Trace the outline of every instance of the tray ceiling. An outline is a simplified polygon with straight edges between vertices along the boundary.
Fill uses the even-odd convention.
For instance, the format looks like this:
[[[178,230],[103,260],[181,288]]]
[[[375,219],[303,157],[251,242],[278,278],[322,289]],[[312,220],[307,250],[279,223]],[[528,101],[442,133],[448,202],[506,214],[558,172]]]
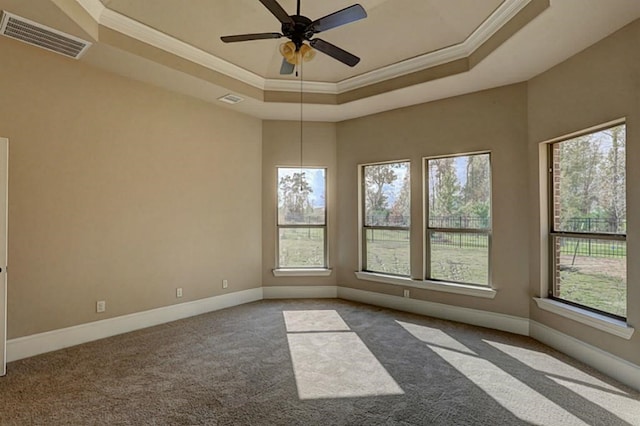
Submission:
[[[404,0],[400,1],[382,0],[359,0],[369,15],[366,19],[327,31],[318,36],[359,56],[362,60],[356,67],[350,68],[320,53],[304,68],[305,78],[312,81],[336,83],[351,77],[464,42],[504,2],[500,0]],[[267,79],[288,78],[279,75],[282,58],[277,49],[284,39],[266,40],[227,44],[220,42],[220,36],[231,34],[280,31],[280,22],[257,0],[189,0],[187,8],[184,2],[172,0],[103,0],[103,4],[110,9],[198,48]],[[321,1],[301,0],[301,14],[313,20],[352,5],[354,0],[331,0]],[[296,0],[281,0],[280,4],[290,14],[295,14]]]
[[[322,33],[321,37],[361,57],[362,61],[352,69],[320,53],[304,67],[304,120],[339,121],[527,80],[559,63],[640,17],[640,0],[592,0],[586,8],[584,0],[332,0],[319,1],[302,0],[302,14],[315,19],[359,1],[368,13],[368,18]],[[300,77],[278,75],[281,59],[277,49],[282,39],[223,44],[218,37],[232,34],[279,31],[279,23],[258,0],[0,0],[1,9],[94,43],[80,62],[263,119],[300,120]],[[242,97],[244,101],[234,105],[223,104],[216,99],[229,93]],[[289,14],[295,10],[295,0],[279,0]]]

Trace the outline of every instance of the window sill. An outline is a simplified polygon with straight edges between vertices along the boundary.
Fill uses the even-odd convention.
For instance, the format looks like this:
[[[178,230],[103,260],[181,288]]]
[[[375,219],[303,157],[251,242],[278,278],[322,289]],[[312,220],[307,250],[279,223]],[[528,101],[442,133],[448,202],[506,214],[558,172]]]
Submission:
[[[540,298],[534,297],[534,300],[539,308],[592,327],[605,332],[615,335],[624,339],[629,340],[636,330],[625,322],[583,309],[576,307],[554,300],[546,298]]]
[[[332,269],[320,268],[283,268],[281,269],[273,269],[273,275],[276,277],[311,277],[330,276],[332,272]]]
[[[361,280],[364,280],[383,283],[423,289],[457,294],[491,299],[495,298],[497,291],[492,288],[461,284],[426,280],[416,280],[406,277],[400,277],[378,273],[364,272],[356,272],[356,277]]]

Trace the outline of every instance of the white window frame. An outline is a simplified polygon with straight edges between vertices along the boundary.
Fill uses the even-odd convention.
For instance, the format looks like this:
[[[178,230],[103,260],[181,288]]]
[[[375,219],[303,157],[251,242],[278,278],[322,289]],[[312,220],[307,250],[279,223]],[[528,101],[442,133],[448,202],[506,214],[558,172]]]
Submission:
[[[492,260],[493,208],[493,182],[492,155],[490,151],[477,151],[475,152],[461,153],[424,157],[422,165],[423,169],[423,193],[422,191],[424,214],[424,237],[423,241],[424,245],[424,267],[425,281],[436,284],[439,283],[449,286],[459,286],[483,289],[492,289]],[[490,206],[490,220],[488,229],[480,228],[465,228],[429,227],[429,161],[448,158],[455,158],[473,156],[476,155],[489,155],[490,187],[489,189],[491,201]],[[443,232],[463,235],[467,234],[472,235],[486,235],[487,239],[487,284],[473,283],[449,280],[443,280],[431,277],[431,235],[437,232]],[[495,297],[495,292],[491,291],[490,296]]]
[[[358,229],[359,251],[359,271],[355,274],[361,279],[366,279],[366,277],[389,277],[394,282],[394,278],[402,280],[411,278],[411,226],[407,227],[366,226],[365,215],[366,211],[365,206],[366,198],[366,191],[364,174],[366,167],[390,164],[409,163],[409,174],[411,169],[411,161],[408,159],[394,160],[360,164],[358,166],[358,210],[359,224]],[[409,275],[402,275],[370,270],[366,269],[367,263],[366,231],[368,229],[406,230],[409,235]]]
[[[328,168],[323,166],[276,166],[276,189],[275,193],[276,201],[275,212],[276,216],[275,221],[275,246],[275,263],[276,267],[273,271],[274,276],[328,276],[332,272],[329,268],[328,239],[328,195]],[[324,223],[320,225],[316,224],[279,224],[279,173],[280,169],[319,170],[324,170],[325,190],[324,197],[325,201],[324,212]],[[323,242],[323,265],[306,266],[283,266],[280,262],[280,229],[322,229],[324,235]]]
[[[622,119],[606,123],[576,132],[553,140],[546,143],[547,169],[548,174],[547,183],[548,245],[548,280],[547,297],[543,299],[537,298],[536,302],[541,308],[584,323],[626,338],[634,332],[632,328],[629,334],[629,328],[625,326],[627,318],[586,305],[564,299],[555,295],[556,283],[556,253],[555,243],[557,238],[566,238],[590,240],[594,239],[627,242],[626,233],[620,234],[589,232],[571,232],[555,230],[554,225],[555,206],[554,201],[553,150],[554,145],[574,139],[579,137],[596,133],[622,125],[627,129],[626,120]],[[611,332],[610,324],[614,324],[613,329],[623,330],[620,332]],[[626,300],[628,308],[628,279]],[[625,181],[625,198],[627,195],[627,187]],[[625,172],[627,169],[627,163],[625,163]],[[625,259],[628,260],[628,251]]]

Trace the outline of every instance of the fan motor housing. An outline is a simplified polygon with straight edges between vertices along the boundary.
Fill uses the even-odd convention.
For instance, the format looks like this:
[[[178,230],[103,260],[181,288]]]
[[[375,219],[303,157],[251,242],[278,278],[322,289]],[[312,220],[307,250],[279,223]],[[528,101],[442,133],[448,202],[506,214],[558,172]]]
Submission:
[[[309,40],[314,34],[313,28],[309,28],[313,21],[307,17],[300,15],[290,15],[295,24],[285,23],[282,24],[282,31],[283,35],[290,39],[295,45],[297,50],[299,50],[305,40]]]

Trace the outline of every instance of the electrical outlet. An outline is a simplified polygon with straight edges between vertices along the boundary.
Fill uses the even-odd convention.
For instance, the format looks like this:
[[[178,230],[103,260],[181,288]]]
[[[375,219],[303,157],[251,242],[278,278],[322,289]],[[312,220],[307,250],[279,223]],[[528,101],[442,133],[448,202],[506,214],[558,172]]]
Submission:
[[[222,281],[222,288],[224,289],[228,288],[228,280],[224,279]]]
[[[403,292],[403,296],[406,298],[410,297],[410,290],[408,289],[404,289]]]
[[[183,295],[183,289],[181,288],[177,288],[176,291],[176,296],[177,298],[181,298]]]
[[[96,304],[96,312],[98,313],[102,313],[106,311],[106,301],[97,301]]]

